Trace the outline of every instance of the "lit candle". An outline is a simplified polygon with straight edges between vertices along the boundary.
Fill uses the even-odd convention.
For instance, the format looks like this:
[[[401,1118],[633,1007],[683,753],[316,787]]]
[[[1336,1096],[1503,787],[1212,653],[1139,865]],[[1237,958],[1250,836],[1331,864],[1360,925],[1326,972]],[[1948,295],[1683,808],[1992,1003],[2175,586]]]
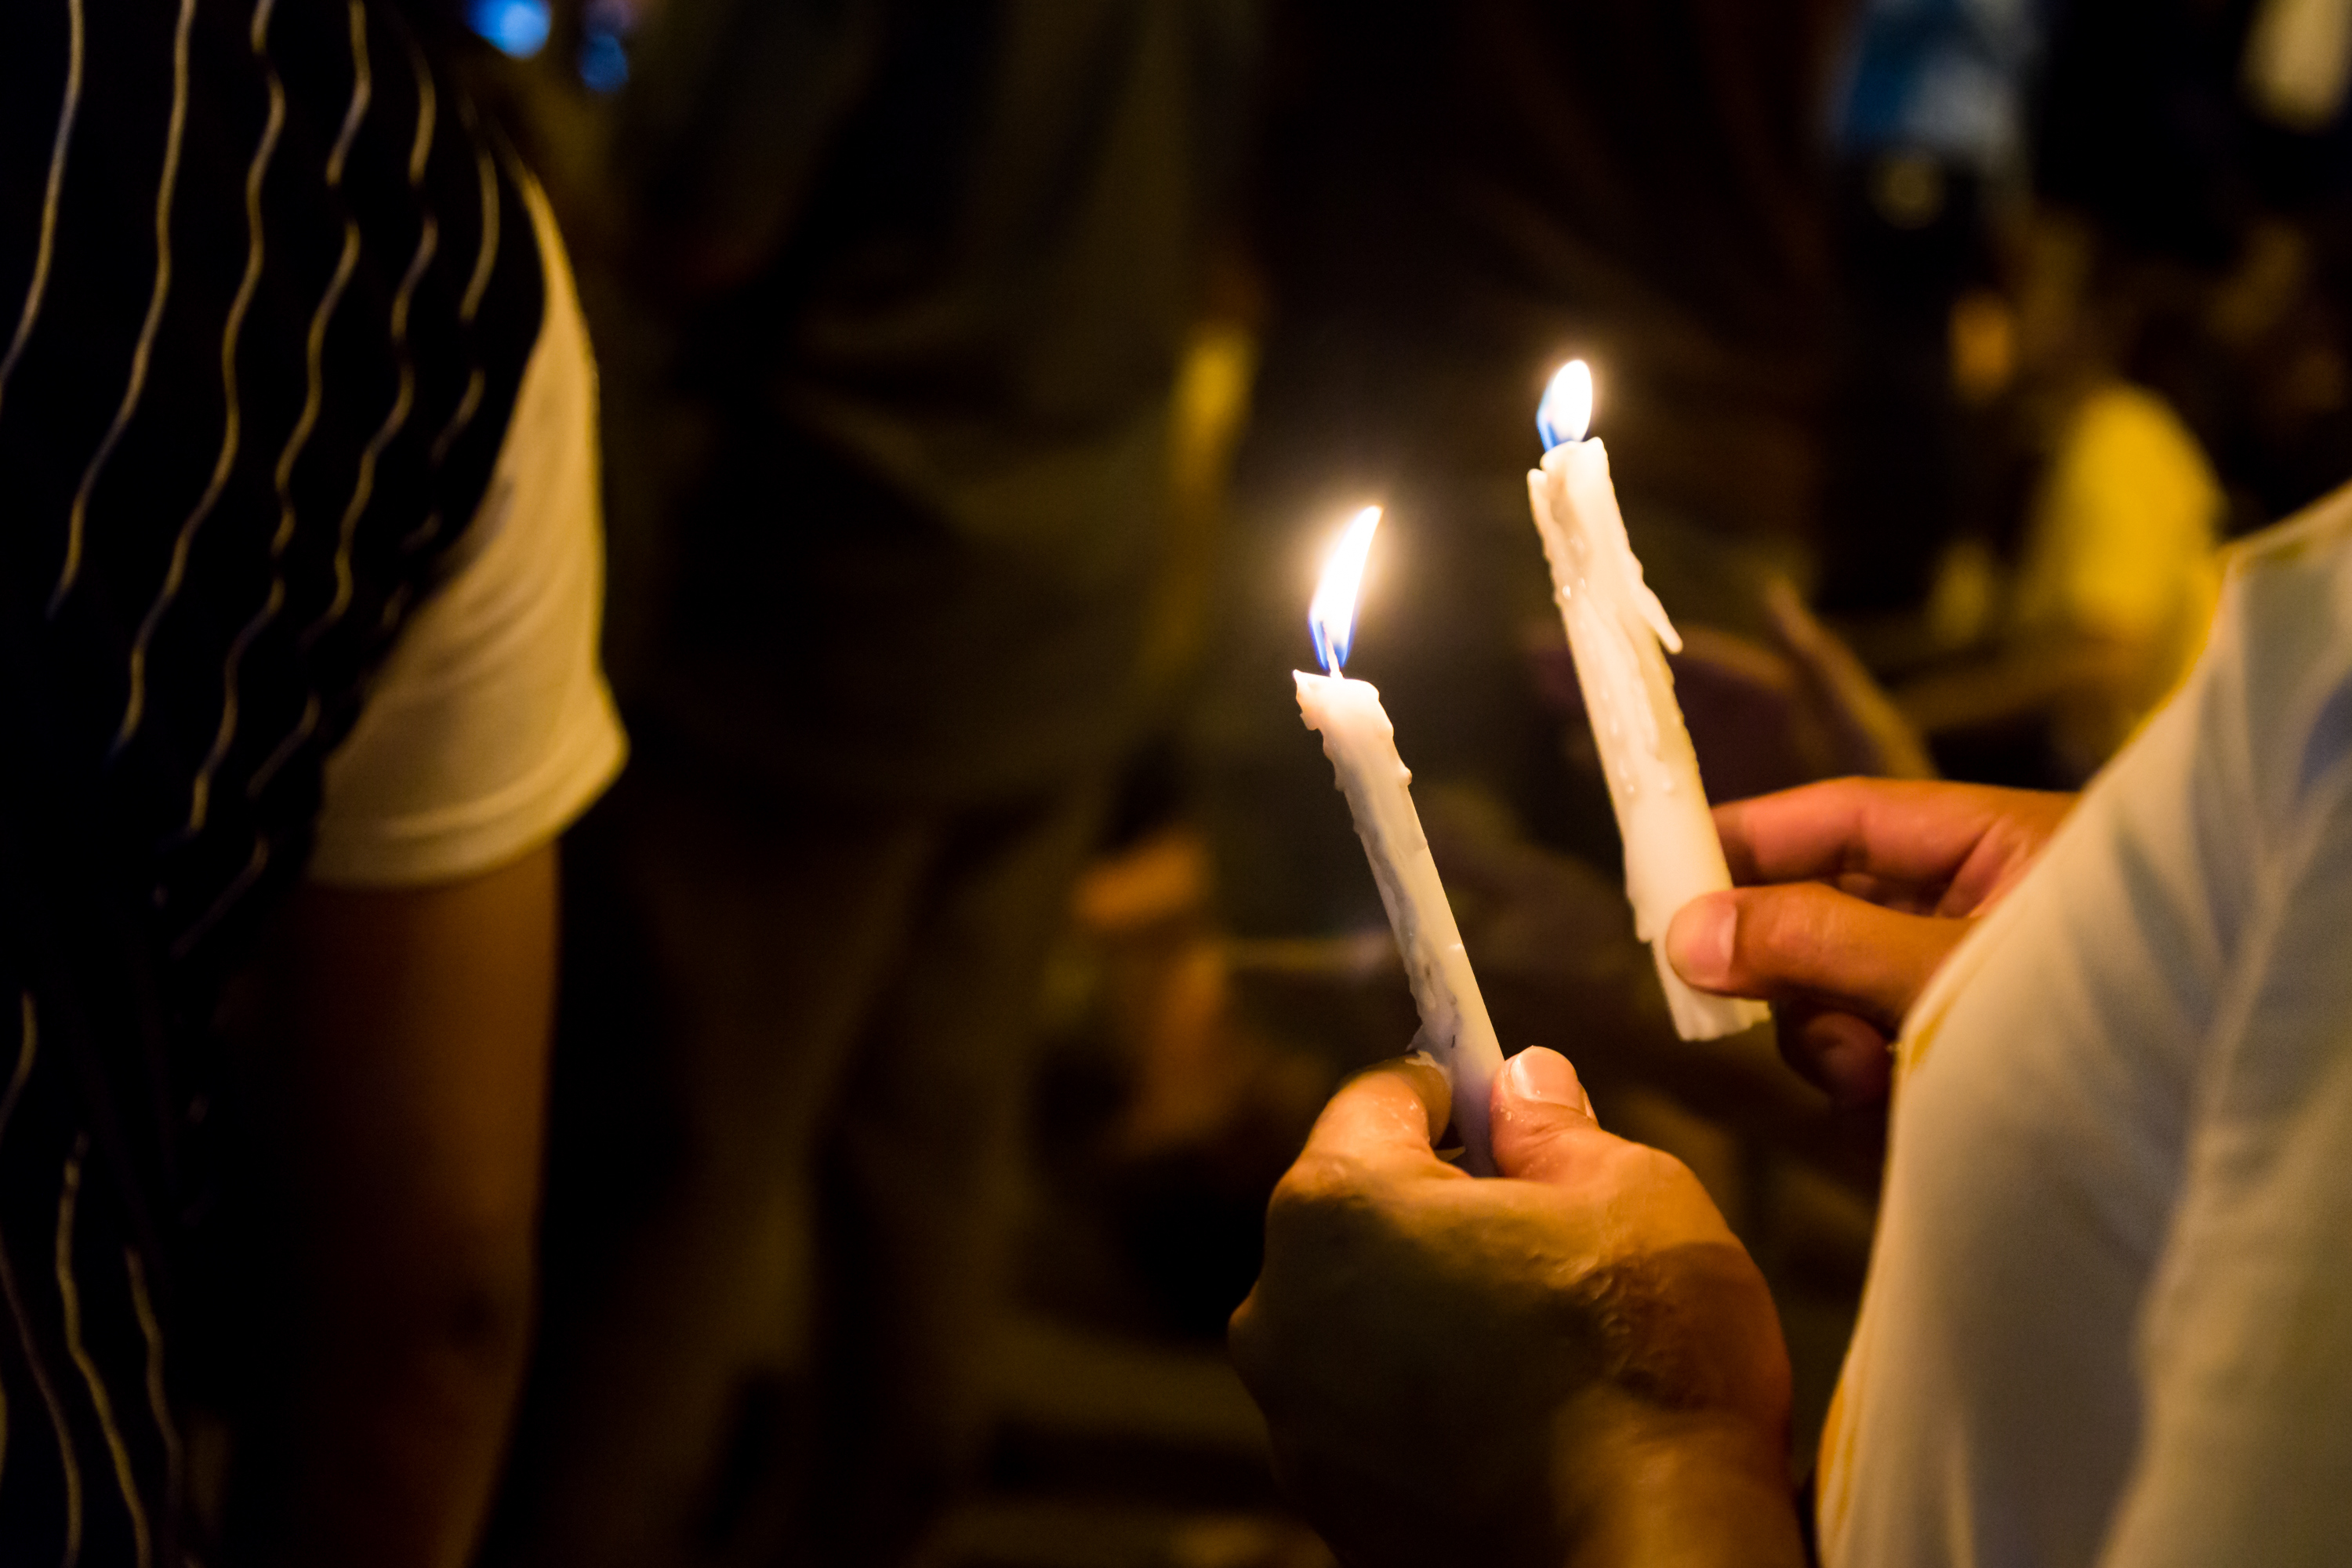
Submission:
[[[1381,510],[1370,506],[1353,518],[1326,567],[1310,608],[1309,626],[1326,676],[1295,671],[1298,700],[1307,726],[1319,731],[1366,851],[1402,959],[1423,1025],[1414,1043],[1435,1059],[1451,1081],[1454,1123],[1465,1144],[1464,1167],[1479,1175],[1492,1174],[1488,1121],[1492,1086],[1504,1059],[1409,792],[1410,776],[1394,746],[1393,729],[1373,686],[1343,675],[1364,565]]]
[[[1672,915],[1692,898],[1731,886],[1727,863],[1704,794],[1696,760],[1673,688],[1665,650],[1680,651],[1681,641],[1630,547],[1601,441],[1584,438],[1593,404],[1591,374],[1581,360],[1570,362],[1554,377],[1540,404],[1537,421],[1547,447],[1541,468],[1528,472],[1529,493],[1623,845],[1626,885],[1637,937],[1650,944],[1677,1031],[1685,1039],[1709,1039],[1751,1027],[1768,1015],[1761,1004],[1697,992],[1683,982],[1665,957],[1664,937]]]

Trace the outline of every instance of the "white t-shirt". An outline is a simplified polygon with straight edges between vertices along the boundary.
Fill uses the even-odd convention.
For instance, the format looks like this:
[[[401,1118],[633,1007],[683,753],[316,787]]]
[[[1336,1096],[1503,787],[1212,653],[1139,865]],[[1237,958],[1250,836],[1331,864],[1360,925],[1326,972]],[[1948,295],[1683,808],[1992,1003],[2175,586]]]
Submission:
[[[445,881],[491,869],[554,837],[600,794],[622,763],[626,746],[597,658],[603,574],[594,368],[567,259],[543,194],[524,181],[546,276],[543,318],[488,489],[445,578],[409,618],[352,731],[329,759],[310,876],[344,886],[405,887]]]
[[[1957,952],[1907,1018],[1900,1046],[1887,1184],[1863,1310],[1822,1443],[1817,1506],[1823,1560],[1833,1568],[1905,1568],[1930,1564],[2264,1565],[2352,1563],[2352,489],[2233,552],[2212,642],[2181,692],[2093,785],[2034,869]]]

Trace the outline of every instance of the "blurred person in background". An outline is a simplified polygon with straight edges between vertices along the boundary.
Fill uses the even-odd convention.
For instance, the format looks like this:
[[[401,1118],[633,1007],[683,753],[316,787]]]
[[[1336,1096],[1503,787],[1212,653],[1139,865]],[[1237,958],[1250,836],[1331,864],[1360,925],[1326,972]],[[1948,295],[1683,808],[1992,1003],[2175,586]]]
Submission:
[[[543,199],[454,82],[436,37],[370,0],[153,5],[66,0],[12,8],[0,64],[0,1562],[457,1566],[472,1559],[508,1435],[529,1342],[556,918],[555,837],[620,765],[623,741],[596,663],[600,552],[593,368],[562,248]]]
[[[2040,40],[2024,51],[2026,174],[1990,216],[1979,268],[1944,289],[1961,449],[1953,495],[1958,531],[1907,632],[1862,640],[1948,767],[1971,776],[2073,784],[2095,771],[2180,677],[2202,638],[2213,600],[2215,544],[2306,505],[2352,468],[2345,278],[2352,159],[2345,106],[2347,11],[2336,0],[2145,5],[2073,0],[2062,5],[1995,9]]]
[[[674,0],[646,22],[613,125],[608,389],[614,414],[614,669],[639,761],[566,862],[573,951],[560,1031],[545,1344],[494,1557],[557,1565],[904,1561],[957,1493],[984,1433],[979,1379],[1007,1241],[1012,1167],[1042,964],[1145,708],[1170,547],[1171,395],[1249,109],[1250,8],[1226,0],[925,5]]]
[[[1991,258],[1993,228],[2025,201],[2030,180],[2029,97],[2050,5],[2031,0],[1867,0],[1853,8],[1827,109],[1832,241],[1838,279],[1817,604],[1832,616],[1915,611],[1927,596],[1940,554],[1967,518],[1965,427],[1949,352],[1949,319],[1965,288],[1981,283]]]

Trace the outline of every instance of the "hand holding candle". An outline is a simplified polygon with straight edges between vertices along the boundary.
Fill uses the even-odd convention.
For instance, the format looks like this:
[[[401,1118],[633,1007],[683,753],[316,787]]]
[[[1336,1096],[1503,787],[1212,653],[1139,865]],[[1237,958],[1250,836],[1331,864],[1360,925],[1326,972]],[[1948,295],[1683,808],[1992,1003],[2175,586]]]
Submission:
[[[1571,361],[1552,379],[1537,417],[1547,448],[1541,468],[1528,474],[1531,506],[1547,557],[1623,844],[1628,898],[1633,907],[1636,936],[1650,944],[1677,1030],[1685,1039],[1712,1038],[1753,1026],[1768,1015],[1761,1004],[1703,994],[1685,984],[1665,958],[1663,937],[1675,912],[1694,897],[1731,885],[1664,653],[1682,644],[1630,548],[1601,441],[1584,437],[1593,403],[1590,372],[1582,361]]]
[[[1400,949],[1423,1024],[1415,1044],[1433,1056],[1451,1079],[1454,1122],[1465,1143],[1464,1166],[1477,1174],[1492,1174],[1488,1121],[1494,1079],[1502,1068],[1503,1057],[1408,790],[1410,776],[1393,744],[1393,730],[1373,687],[1340,673],[1351,637],[1359,587],[1381,509],[1366,507],[1351,522],[1330,557],[1310,607],[1309,626],[1327,675],[1295,672],[1298,700],[1307,726],[1319,731],[1361,838]]]

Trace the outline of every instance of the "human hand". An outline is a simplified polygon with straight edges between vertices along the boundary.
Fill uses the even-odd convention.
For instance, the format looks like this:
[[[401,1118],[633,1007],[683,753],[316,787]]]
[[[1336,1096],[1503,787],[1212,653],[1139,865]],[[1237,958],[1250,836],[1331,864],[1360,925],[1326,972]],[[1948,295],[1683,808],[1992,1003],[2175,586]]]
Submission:
[[[1969,927],[2024,874],[2074,804],[2074,795],[1950,784],[1846,778],[1726,805],[1714,815],[1737,889],[1696,899],[1675,914],[1666,934],[1667,954],[1685,981],[1702,989],[1772,1002],[1781,1051],[1794,1068],[1845,1106],[1874,1102],[1886,1095],[1891,1068],[1886,1047],[1913,1002]]]
[[[1566,1058],[1537,1047],[1512,1059],[1494,1089],[1494,1151],[1501,1178],[1477,1181],[1435,1157],[1430,1142],[1450,1115],[1445,1079],[1423,1058],[1389,1062],[1358,1076],[1333,1098],[1268,1208],[1265,1269],[1230,1329],[1235,1364],[1268,1419],[1283,1483],[1344,1562],[1360,1568],[1449,1562],[1554,1568],[1565,1563],[1795,1564],[1803,1562],[1785,1467],[1790,1373],[1765,1283],[1694,1177],[1672,1157],[1601,1131]]]

